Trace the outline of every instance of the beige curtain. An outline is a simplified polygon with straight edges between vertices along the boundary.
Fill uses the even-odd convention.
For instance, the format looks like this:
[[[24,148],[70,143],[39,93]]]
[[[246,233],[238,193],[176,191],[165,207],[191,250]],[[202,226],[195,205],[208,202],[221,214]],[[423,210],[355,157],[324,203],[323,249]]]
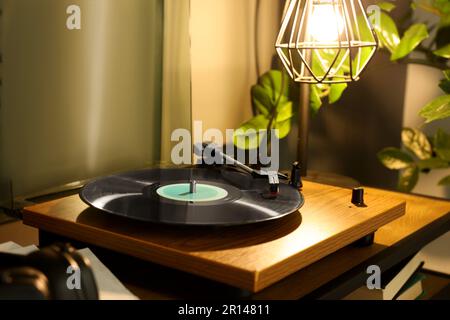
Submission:
[[[71,182],[121,171],[150,166],[158,162],[168,154],[171,129],[190,126],[189,32],[186,26],[189,15],[189,2],[177,0],[5,0],[1,3],[3,14],[1,18],[3,63],[2,68],[3,82],[0,113],[0,201],[9,204],[10,197],[32,194]],[[69,31],[66,27],[66,7],[74,4],[81,7],[81,30]]]
[[[164,0],[164,30],[163,73],[163,87],[161,131],[161,159],[163,163],[169,164],[171,151],[174,143],[171,143],[171,135],[174,130],[180,128],[191,130],[191,71],[190,48],[189,26],[190,10],[190,0]]]

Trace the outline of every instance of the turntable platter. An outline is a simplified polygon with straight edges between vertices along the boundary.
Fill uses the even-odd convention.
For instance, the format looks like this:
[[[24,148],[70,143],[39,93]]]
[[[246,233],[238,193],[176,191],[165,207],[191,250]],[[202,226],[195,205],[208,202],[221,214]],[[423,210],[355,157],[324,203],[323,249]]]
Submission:
[[[280,184],[280,191],[276,198],[268,199],[262,195],[268,190],[268,181],[263,178],[256,178],[247,173],[223,166],[217,167],[201,167],[169,169],[150,169],[131,172],[98,179],[87,184],[80,192],[81,199],[89,205],[107,213],[132,219],[150,222],[182,225],[225,226],[249,224],[278,219],[297,211],[302,206],[304,201],[302,195],[294,188],[286,184]]]

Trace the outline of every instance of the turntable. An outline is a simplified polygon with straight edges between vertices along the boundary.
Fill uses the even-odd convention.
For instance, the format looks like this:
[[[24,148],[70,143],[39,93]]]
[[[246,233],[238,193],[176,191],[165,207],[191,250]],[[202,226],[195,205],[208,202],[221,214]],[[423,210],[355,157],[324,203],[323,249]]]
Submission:
[[[79,194],[27,207],[22,211],[25,224],[39,228],[41,235],[51,235],[81,242],[89,246],[96,246],[224,283],[253,292],[258,292],[299,270],[358,240],[372,234],[381,227],[405,214],[405,201],[385,191],[366,188],[364,204],[352,200],[352,190],[303,180],[303,187],[299,193],[298,167],[294,166],[290,179],[285,175],[277,172],[252,169],[236,161],[226,164],[209,166],[201,165],[184,168],[141,170],[98,179],[87,184]]]
[[[220,149],[212,145],[206,145],[205,149],[214,147],[214,154],[220,155],[221,163],[217,166],[206,165],[183,168],[161,169],[151,169],[132,172],[102,178],[87,184],[80,192],[81,199],[89,205],[110,214],[147,222],[179,225],[200,226],[233,226],[264,222],[281,218],[298,211],[304,202],[303,197],[299,192],[295,180],[287,184],[288,177],[280,173],[262,170],[255,170],[224,154]],[[280,184],[280,179],[286,182]],[[228,165],[223,165],[228,160]]]

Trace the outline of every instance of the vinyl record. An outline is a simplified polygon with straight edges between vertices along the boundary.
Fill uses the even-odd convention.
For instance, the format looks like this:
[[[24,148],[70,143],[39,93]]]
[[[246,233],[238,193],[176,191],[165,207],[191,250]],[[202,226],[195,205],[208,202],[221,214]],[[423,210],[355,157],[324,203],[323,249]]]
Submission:
[[[249,224],[277,219],[297,211],[303,205],[304,199],[297,190],[286,184],[280,184],[280,194],[274,199],[267,199],[264,195],[268,189],[268,180],[263,177],[254,177],[247,173],[224,166],[202,168],[202,167],[167,169],[151,169],[131,172],[102,178],[88,183],[80,192],[81,199],[91,206],[108,213],[141,221],[170,224],[185,225],[224,226]],[[195,193],[191,192],[191,181],[195,181]]]

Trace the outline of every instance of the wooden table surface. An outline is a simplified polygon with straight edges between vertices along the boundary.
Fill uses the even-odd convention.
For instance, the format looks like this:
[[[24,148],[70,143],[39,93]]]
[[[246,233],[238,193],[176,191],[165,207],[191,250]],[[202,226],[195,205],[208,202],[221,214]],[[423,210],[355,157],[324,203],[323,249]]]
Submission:
[[[367,277],[365,271],[367,267],[373,264],[379,265],[384,271],[406,258],[418,252],[424,246],[450,230],[450,201],[389,191],[382,191],[401,201],[406,201],[406,215],[378,229],[375,239],[375,244],[369,247],[359,248],[351,246],[346,247],[301,270],[253,296],[256,299],[298,299],[309,295],[326,284],[326,288],[311,298],[339,299],[339,296],[326,293],[331,288],[336,291],[341,291],[344,296],[352,291],[352,285],[345,283],[355,280],[354,289],[364,284]],[[369,193],[378,189],[365,188]]]
[[[384,225],[402,216],[405,212],[405,200],[385,191],[370,189],[366,190],[365,196],[367,207],[356,207],[350,203],[351,190],[309,182],[305,182],[303,192],[307,201],[299,214],[295,213],[283,219],[263,224],[229,228],[211,228],[173,227],[130,221],[125,219],[104,214],[85,205],[77,195],[35,205],[24,209],[23,216],[24,223],[42,230],[160,264],[211,279],[254,292],[259,292],[282,279],[379,229]],[[381,232],[384,239],[388,239],[389,228]],[[333,273],[334,269],[325,272]]]
[[[328,256],[302,269],[267,288],[257,293],[249,295],[233,292],[230,288],[222,287],[208,281],[203,281],[199,278],[175,271],[143,263],[136,263],[135,274],[130,274],[129,269],[108,253],[106,262],[120,277],[127,287],[142,299],[211,299],[223,297],[228,297],[248,299],[263,299],[292,300],[304,298],[340,299],[364,284],[367,278],[365,271],[368,266],[375,264],[386,270],[408,257],[417,253],[422,247],[450,230],[450,201],[386,191],[394,197],[407,202],[406,215],[382,227],[377,231],[374,245],[367,247],[347,246]],[[151,272],[151,277],[144,278],[145,274]],[[333,291],[331,295],[327,292],[331,287]],[[368,192],[375,189],[366,188]]]

